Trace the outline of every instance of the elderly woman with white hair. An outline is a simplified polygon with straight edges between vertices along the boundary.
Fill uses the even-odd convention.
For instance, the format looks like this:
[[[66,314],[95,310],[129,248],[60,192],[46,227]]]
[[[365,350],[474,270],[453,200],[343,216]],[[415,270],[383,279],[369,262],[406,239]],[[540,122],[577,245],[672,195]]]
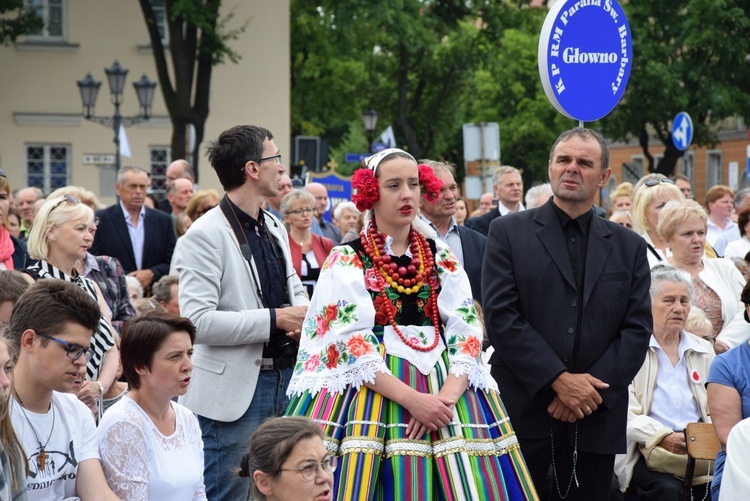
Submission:
[[[548,201],[549,198],[553,196],[552,188],[550,183],[545,183],[531,187],[527,192],[524,199],[527,209],[538,208]]]
[[[357,209],[356,204],[350,201],[338,203],[333,211],[333,216],[334,224],[341,230],[342,238],[342,242],[346,242],[353,239],[358,238],[359,232],[358,224],[361,212]]]
[[[97,283],[78,274],[75,262],[84,259],[93,239],[91,231],[94,220],[94,211],[72,195],[68,195],[47,199],[36,215],[28,239],[28,250],[31,257],[40,261],[24,270],[31,282],[41,279],[59,279],[74,283],[85,291],[99,303],[102,313],[98,329],[91,338],[91,355],[87,364],[87,376],[77,397],[96,414],[98,410],[98,402],[113,382],[118,368],[119,358],[115,344],[109,317],[109,310]]]
[[[629,387],[629,411],[627,429],[627,453],[616,456],[615,471],[622,491],[631,488],[637,491],[638,500],[683,500],[682,482],[673,475],[684,474],[687,457],[683,430],[688,422],[710,422],[705,382],[711,363],[715,356],[711,343],[683,330],[691,308],[690,300],[693,290],[690,275],[669,265],[659,264],[653,268],[650,292],[652,304],[653,332],[644,363]],[[700,487],[693,487],[700,500],[708,488],[705,484],[711,479],[702,477]]]

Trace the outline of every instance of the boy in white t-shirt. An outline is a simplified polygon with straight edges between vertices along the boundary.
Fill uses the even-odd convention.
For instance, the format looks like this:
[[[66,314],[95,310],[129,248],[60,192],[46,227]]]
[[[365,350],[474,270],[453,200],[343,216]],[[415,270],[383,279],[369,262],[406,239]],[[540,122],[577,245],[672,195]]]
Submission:
[[[14,308],[8,333],[18,357],[13,373],[14,385],[11,414],[14,429],[22,444],[28,459],[28,495],[30,500],[118,500],[108,486],[102,471],[97,448],[95,424],[90,410],[73,395],[69,394],[81,367],[86,366],[92,333],[97,329],[101,312],[98,304],[85,292],[73,284],[60,280],[41,280],[32,285],[20,298]]]

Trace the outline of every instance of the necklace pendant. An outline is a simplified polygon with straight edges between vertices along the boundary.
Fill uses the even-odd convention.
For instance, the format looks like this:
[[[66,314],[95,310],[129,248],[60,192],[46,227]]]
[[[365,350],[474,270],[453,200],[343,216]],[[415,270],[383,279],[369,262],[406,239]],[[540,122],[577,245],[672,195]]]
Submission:
[[[38,466],[40,471],[44,471],[46,465],[46,461],[49,457],[47,453],[45,452],[43,448],[42,448],[39,453],[37,457]]]

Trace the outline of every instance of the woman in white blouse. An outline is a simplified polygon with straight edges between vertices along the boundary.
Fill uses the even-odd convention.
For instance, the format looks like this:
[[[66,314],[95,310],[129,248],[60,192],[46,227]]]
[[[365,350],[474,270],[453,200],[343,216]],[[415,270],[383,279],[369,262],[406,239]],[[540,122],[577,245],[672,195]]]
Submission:
[[[724,257],[728,258],[737,257],[744,259],[748,252],[750,252],[750,235],[748,231],[750,228],[750,207],[740,210],[737,223],[739,228],[740,238],[732,241],[728,243],[724,252]]]
[[[164,312],[150,311],[129,321],[122,331],[121,354],[123,372],[131,391],[107,411],[98,427],[98,438],[101,461],[108,484],[121,499],[163,501],[206,500],[203,478],[203,449],[199,425],[194,415],[184,407],[172,401],[173,397],[186,394],[193,368],[191,358],[196,329],[189,320]]]
[[[691,199],[681,203],[672,201],[666,204],[661,211],[657,231],[672,251],[668,263],[690,274],[694,290],[691,304],[704,310],[713,326],[716,354],[721,353],[750,339],[750,328],[744,320],[744,311],[740,299],[740,295],[746,280],[729,259],[706,259],[704,255],[707,227],[707,216],[702,207]]]

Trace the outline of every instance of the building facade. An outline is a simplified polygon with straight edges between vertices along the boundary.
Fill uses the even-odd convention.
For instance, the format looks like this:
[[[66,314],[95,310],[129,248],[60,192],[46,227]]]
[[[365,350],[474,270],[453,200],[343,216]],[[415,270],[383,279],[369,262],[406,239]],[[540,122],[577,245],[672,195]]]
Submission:
[[[95,80],[102,81],[95,110],[97,116],[111,116],[114,111],[104,69],[117,60],[128,72],[120,114],[127,116],[139,115],[138,100],[131,84],[146,74],[153,81],[157,81],[156,69],[143,16],[138,2],[104,0],[35,0],[47,23],[41,33],[24,37],[14,44],[0,48],[0,132],[0,167],[6,171],[12,187],[38,186],[46,193],[65,185],[78,185],[95,192],[106,205],[115,202],[114,134],[112,130],[83,118],[81,100],[76,82],[90,72]],[[290,55],[289,0],[224,1],[222,16],[233,15],[225,29],[246,28],[239,38],[228,43],[240,57],[239,63],[226,62],[212,69],[210,111],[201,149],[222,131],[236,124],[259,124],[271,129],[286,162],[289,156],[290,118]],[[158,84],[155,94],[150,119],[125,129],[132,156],[121,158],[121,165],[138,165],[151,171],[155,188],[163,188],[163,171],[170,161],[171,124]],[[203,154],[199,160],[199,180],[201,188],[222,188]],[[163,0],[151,0],[163,16]]]
[[[692,180],[694,199],[704,205],[706,192],[713,186],[719,184],[727,185],[735,191],[750,186],[748,178],[748,156],[750,145],[750,134],[746,125],[739,119],[727,119],[718,132],[719,142],[712,148],[691,146],[678,161],[674,174],[684,174]],[[610,143],[610,165],[612,169],[612,177],[605,190],[609,192],[619,183],[628,181],[635,184],[639,178],[648,173],[647,162],[637,141],[619,142]],[[649,145],[649,151],[654,157],[655,166],[662,156],[665,148],[659,140],[652,139]]]

